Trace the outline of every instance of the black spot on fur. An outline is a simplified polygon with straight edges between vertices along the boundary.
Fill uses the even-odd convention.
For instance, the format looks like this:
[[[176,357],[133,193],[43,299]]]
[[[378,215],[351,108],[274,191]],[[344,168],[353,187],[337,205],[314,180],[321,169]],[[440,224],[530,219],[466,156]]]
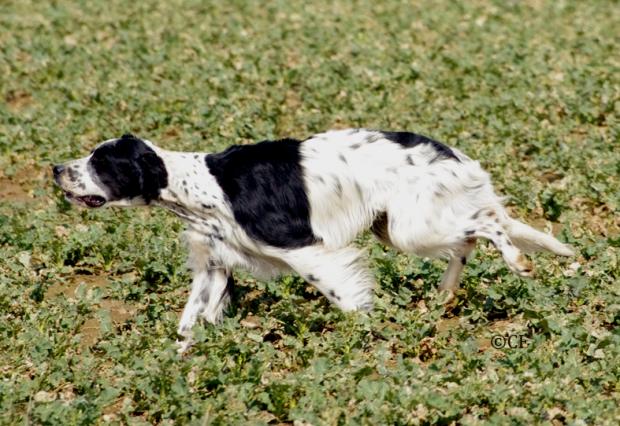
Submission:
[[[438,154],[431,162],[431,163],[439,159],[452,159],[460,162],[452,150],[447,146],[439,142],[422,135],[420,135],[408,132],[382,132],[385,138],[400,145],[404,148],[412,148],[421,144],[427,144],[432,146]]]
[[[209,300],[209,293],[208,289],[204,289],[200,294],[200,299],[203,304],[207,304]]]
[[[72,182],[75,182],[78,178],[76,171],[72,168],[70,166],[67,170],[69,180]]]
[[[411,155],[408,155],[407,158],[407,163],[412,166],[415,166],[415,164],[413,160]]]
[[[313,282],[315,283],[319,281],[319,279],[315,276],[312,274],[310,274],[306,277],[309,282]]]
[[[465,233],[466,236],[469,236],[474,234],[475,232],[475,230],[466,230]]]
[[[349,147],[353,150],[356,150],[361,147],[361,144],[357,143],[355,144],[353,144]]]
[[[199,296],[202,303],[206,305],[208,302],[210,297],[209,290],[209,286],[202,288],[202,290]],[[207,271],[207,276],[206,280],[210,283],[212,281],[213,277],[213,273],[212,269]]]
[[[343,156],[345,155],[339,154],[339,158],[344,164],[348,164],[346,158]]]
[[[340,300],[340,297],[336,295],[335,291],[333,290],[329,290],[329,296],[333,298],[333,299]]]
[[[214,207],[214,205],[212,204],[207,204],[201,203],[201,206],[205,209],[213,209]]]
[[[168,175],[162,160],[148,145],[141,140],[129,134],[125,134],[120,139],[103,145],[94,150],[89,162],[97,178],[105,188],[109,201],[142,197],[147,203],[159,197],[160,191],[168,185]]]
[[[335,183],[334,183],[336,194],[340,197],[342,196],[343,188],[338,178],[335,178]]]
[[[381,140],[385,138],[385,135],[382,133],[370,133],[366,138],[366,142],[369,143],[373,143]]]
[[[289,248],[306,246],[316,242],[310,223],[310,209],[303,179],[303,174],[300,164],[301,157],[299,152],[300,142],[292,139],[285,139],[277,142],[265,141],[254,145],[236,146],[231,147],[221,153],[207,155],[205,159],[207,165],[225,194],[231,206],[236,220],[251,237],[276,247]]]
[[[360,199],[363,198],[363,192],[361,187],[359,183],[357,182],[355,182],[355,187],[357,194]]]

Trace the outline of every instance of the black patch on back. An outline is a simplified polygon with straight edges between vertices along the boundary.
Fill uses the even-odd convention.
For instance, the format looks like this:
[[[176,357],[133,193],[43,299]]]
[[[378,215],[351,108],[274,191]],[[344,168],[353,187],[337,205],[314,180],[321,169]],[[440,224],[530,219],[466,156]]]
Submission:
[[[430,144],[439,155],[430,161],[433,162],[439,159],[452,159],[460,162],[460,161],[449,147],[439,142],[422,135],[408,132],[381,132],[385,138],[400,145],[405,148],[412,148],[421,144]]]
[[[141,196],[147,203],[159,197],[160,191],[168,185],[168,175],[162,160],[152,149],[141,140],[128,133],[115,141],[106,143],[94,150],[88,166],[93,168],[95,176],[106,189],[110,201],[135,198]]]
[[[251,237],[275,247],[287,248],[302,247],[317,242],[311,228],[309,203],[304,185],[302,170],[300,164],[301,156],[299,151],[300,141],[292,139],[284,139],[280,141],[266,141],[253,145],[233,146],[220,153],[207,155],[205,159],[210,172],[214,176],[226,195],[231,206],[236,220]]]

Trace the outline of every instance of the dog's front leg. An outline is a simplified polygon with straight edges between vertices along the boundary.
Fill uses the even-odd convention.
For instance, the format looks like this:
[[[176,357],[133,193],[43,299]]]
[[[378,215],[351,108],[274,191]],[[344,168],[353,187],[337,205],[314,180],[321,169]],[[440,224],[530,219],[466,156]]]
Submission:
[[[195,272],[189,298],[184,308],[178,330],[178,334],[182,336],[185,340],[178,342],[180,354],[184,352],[192,345],[192,328],[195,324],[199,315],[212,324],[220,321],[225,307],[229,299],[229,292],[232,286],[232,278],[225,269],[209,269],[205,268]]]
[[[199,314],[202,312],[208,301],[208,271],[206,268],[194,272],[190,295],[187,301],[182,314],[178,329],[178,334],[183,336],[183,341],[177,341],[179,354],[184,352],[192,345],[192,329]]]

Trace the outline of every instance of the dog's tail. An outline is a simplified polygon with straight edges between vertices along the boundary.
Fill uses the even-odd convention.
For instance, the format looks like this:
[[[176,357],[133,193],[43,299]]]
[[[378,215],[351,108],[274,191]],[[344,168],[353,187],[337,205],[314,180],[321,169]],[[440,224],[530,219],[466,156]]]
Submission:
[[[559,241],[552,236],[535,229],[526,224],[512,218],[508,218],[508,222],[503,225],[510,239],[518,248],[527,253],[545,250],[563,256],[573,256],[574,252],[571,247]]]

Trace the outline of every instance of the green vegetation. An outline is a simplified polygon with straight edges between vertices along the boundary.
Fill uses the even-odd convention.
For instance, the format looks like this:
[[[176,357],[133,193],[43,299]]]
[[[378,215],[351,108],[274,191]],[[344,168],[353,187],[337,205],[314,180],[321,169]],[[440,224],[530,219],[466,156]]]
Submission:
[[[259,3],[246,1],[59,1],[3,0],[0,5],[0,424],[178,423],[247,424],[529,424],[620,425],[620,125],[619,7],[616,1],[394,1],[314,2],[291,0]],[[526,280],[511,274],[493,249],[481,243],[465,273],[457,304],[445,308],[435,288],[446,263],[392,253],[364,234],[357,243],[366,247],[379,284],[371,315],[339,313],[297,276],[264,283],[239,272],[234,308],[220,327],[197,327],[198,343],[184,359],[175,354],[175,330],[188,288],[184,249],[177,237],[183,225],[169,213],[156,210],[80,210],[69,206],[51,183],[50,164],[85,155],[97,142],[130,131],[170,149],[214,151],[231,144],[288,136],[304,137],[327,128],[358,127],[413,130],[449,143],[478,159],[490,173],[513,214],[575,246],[579,256],[566,260],[546,255],[535,256],[539,276]],[[492,348],[493,335],[526,334],[525,348]]]

